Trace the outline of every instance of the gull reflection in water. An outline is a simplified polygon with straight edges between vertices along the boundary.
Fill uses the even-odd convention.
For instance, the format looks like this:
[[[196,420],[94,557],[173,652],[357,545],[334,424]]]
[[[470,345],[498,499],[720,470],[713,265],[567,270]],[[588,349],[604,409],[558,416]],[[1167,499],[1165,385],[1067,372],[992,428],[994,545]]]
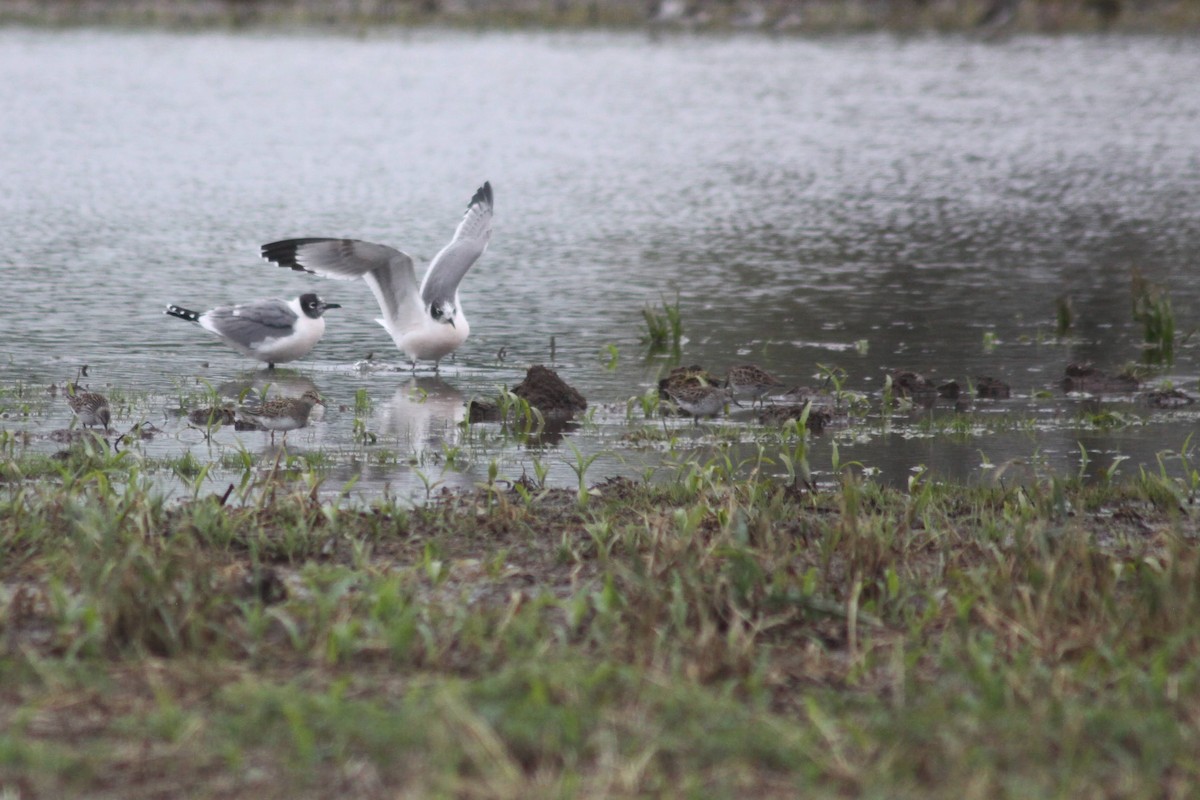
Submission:
[[[457,446],[462,432],[460,425],[466,415],[466,408],[461,392],[437,377],[415,377],[401,385],[389,401],[378,406],[376,416],[376,427],[381,438],[393,439],[398,449],[419,458],[429,450],[441,455],[445,447]]]
[[[232,379],[221,383],[216,388],[221,396],[237,400],[247,399],[252,401],[257,399],[272,398],[300,397],[310,390],[320,393],[314,381],[305,375],[285,369],[264,369],[244,372]]]

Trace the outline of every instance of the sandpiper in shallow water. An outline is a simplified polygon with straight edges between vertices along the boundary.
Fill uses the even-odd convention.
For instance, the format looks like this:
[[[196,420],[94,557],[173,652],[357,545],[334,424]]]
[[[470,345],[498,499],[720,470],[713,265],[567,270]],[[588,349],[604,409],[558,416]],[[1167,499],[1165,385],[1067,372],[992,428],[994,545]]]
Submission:
[[[286,437],[286,432],[307,426],[312,411],[315,405],[324,404],[315,390],[308,389],[299,397],[280,397],[267,400],[257,407],[240,409],[243,417],[255,423],[264,429],[271,432],[272,442],[276,431],[282,431]]]
[[[69,406],[83,427],[103,426],[108,431],[111,421],[111,412],[107,397],[97,392],[83,390],[73,382],[68,382],[66,388],[66,398]]]
[[[702,385],[691,385],[667,389],[668,397],[674,404],[694,418],[694,424],[698,424],[699,417],[711,417],[720,413],[733,398],[731,390],[723,387]]]
[[[230,306],[220,306],[203,313],[168,304],[165,314],[197,323],[243,354],[267,363],[271,369],[278,363],[289,362],[307,355],[321,338],[325,330],[324,311],[333,308],[340,308],[340,304],[323,302],[315,293],[307,293],[291,300],[267,299]]]
[[[754,364],[735,365],[728,370],[724,384],[732,390],[735,397],[749,397],[753,402],[760,400],[771,391],[781,392],[786,386],[769,372]]]
[[[397,347],[416,365],[417,360],[433,360],[436,368],[441,359],[453,352],[468,338],[470,327],[459,300],[458,287],[466,273],[487,248],[492,231],[493,195],[490,183],[485,182],[474,194],[452,240],[432,260],[422,282],[418,287],[412,257],[392,247],[353,239],[323,238],[303,238],[283,240],[262,245],[261,254],[269,262],[329,278],[347,280],[362,278],[374,295],[383,314],[377,321],[388,331]]]

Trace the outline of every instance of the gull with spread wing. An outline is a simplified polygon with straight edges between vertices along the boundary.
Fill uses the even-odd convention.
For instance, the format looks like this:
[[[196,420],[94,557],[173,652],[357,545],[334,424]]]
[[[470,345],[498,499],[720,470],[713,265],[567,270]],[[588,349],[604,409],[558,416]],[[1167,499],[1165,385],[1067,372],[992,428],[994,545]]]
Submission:
[[[493,195],[490,183],[485,182],[474,194],[452,240],[432,260],[422,282],[418,287],[412,256],[389,246],[350,239],[324,238],[301,238],[278,241],[261,246],[263,259],[278,265],[328,278],[348,280],[362,277],[374,295],[383,314],[378,321],[415,366],[418,360],[433,360],[436,368],[441,359],[456,350],[469,336],[470,327],[459,301],[458,286],[466,273],[487,248],[491,234]]]

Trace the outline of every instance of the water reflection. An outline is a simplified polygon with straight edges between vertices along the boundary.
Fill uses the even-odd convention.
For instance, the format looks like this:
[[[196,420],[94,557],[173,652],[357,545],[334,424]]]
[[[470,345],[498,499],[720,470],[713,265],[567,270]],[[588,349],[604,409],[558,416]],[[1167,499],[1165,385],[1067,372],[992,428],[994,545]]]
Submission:
[[[390,399],[380,404],[374,417],[374,425],[382,442],[392,444],[402,453],[408,453],[418,460],[429,450],[441,453],[460,444],[463,432],[462,423],[467,415],[465,401],[462,392],[439,377],[412,377],[396,389]]]
[[[277,397],[301,397],[306,391],[314,391],[321,394],[314,380],[308,376],[297,371],[277,368],[273,369],[265,368],[243,372],[230,379],[217,384],[216,391],[223,397],[244,402],[246,398],[261,400]]]

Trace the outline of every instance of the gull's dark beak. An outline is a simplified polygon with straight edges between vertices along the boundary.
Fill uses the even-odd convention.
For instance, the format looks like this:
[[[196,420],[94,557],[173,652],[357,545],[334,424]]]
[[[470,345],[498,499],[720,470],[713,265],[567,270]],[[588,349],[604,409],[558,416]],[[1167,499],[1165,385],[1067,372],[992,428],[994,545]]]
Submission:
[[[323,311],[334,308],[341,308],[342,306],[336,303],[326,303],[322,302]]]
[[[453,318],[451,318],[446,321],[453,327],[456,327],[455,322],[454,324]]]

